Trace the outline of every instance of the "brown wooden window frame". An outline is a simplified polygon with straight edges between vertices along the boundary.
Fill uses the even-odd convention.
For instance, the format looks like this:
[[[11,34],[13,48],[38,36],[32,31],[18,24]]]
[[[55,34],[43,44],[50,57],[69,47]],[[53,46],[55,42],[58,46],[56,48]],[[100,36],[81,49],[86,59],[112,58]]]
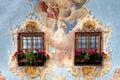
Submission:
[[[23,48],[24,42],[23,44],[23,39],[24,41],[23,37],[29,37],[30,39],[26,39],[26,43],[27,45],[26,44],[27,48],[25,49],[33,51],[37,49],[44,50],[44,46],[45,48],[44,43],[44,32],[30,32],[24,33],[26,32],[21,32],[19,33],[18,34],[18,51],[22,50],[26,50]],[[41,42],[40,41],[41,45],[35,44],[34,43],[34,40],[38,41],[38,40],[42,41]],[[36,45],[42,47],[40,48],[34,48],[34,45]],[[42,39],[33,39],[33,37],[38,37],[43,39],[41,40]],[[28,43],[29,43],[30,48],[28,48]],[[30,42],[27,42],[29,40]],[[38,42],[37,41],[37,43],[38,43]]]
[[[75,32],[75,53],[76,55],[76,51],[79,50],[84,50],[82,51],[87,50],[85,51],[89,52],[94,49],[97,48],[98,50],[99,55],[102,50],[103,52],[103,41],[102,37],[103,37],[102,31],[97,31],[99,32],[93,31],[82,31],[80,32]],[[101,65],[102,61],[102,59],[100,59],[100,62],[93,62],[95,61],[89,62],[83,62],[79,61],[77,57],[79,57],[75,55],[74,62],[76,66],[79,65]],[[79,39],[83,40],[80,38],[84,37],[83,42],[81,41],[79,41]],[[96,38],[94,39],[92,44],[91,42],[92,42],[91,37],[92,37]],[[95,47],[93,48],[91,48],[91,45],[95,45]],[[87,46],[85,47],[86,46],[82,47],[80,46],[85,45]]]
[[[96,45],[99,45],[95,48],[98,48],[99,53],[102,49],[102,42],[103,44],[102,37],[102,32],[76,32],[75,35],[75,50],[81,49],[79,47],[79,41],[78,43],[79,37],[86,37],[86,46],[87,44],[86,50],[88,51],[92,50],[89,48],[91,48],[90,46],[91,42],[90,44],[91,41],[90,38],[94,36],[96,38],[98,38],[98,44]],[[95,44],[97,42],[95,38]],[[81,50],[83,50],[82,48]]]

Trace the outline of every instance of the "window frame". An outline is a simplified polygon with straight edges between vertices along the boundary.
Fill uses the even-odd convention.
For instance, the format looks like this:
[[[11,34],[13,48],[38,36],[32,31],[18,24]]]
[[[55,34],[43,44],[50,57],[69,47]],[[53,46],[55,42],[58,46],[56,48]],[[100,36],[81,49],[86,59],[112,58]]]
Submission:
[[[84,32],[75,32],[75,50],[78,50],[79,48],[78,39],[79,41],[78,37],[80,36],[83,37],[81,36],[86,37],[86,35],[88,39],[86,40],[87,42],[86,41],[87,45],[87,51],[90,51],[90,36],[98,36],[98,48],[97,46],[99,53],[102,49],[103,51],[103,42],[102,38],[103,40],[102,36],[102,32],[101,31],[97,32],[88,31]]]
[[[18,35],[18,39],[17,37],[18,46],[17,44],[18,48],[18,51],[23,50],[24,50],[23,47],[23,38],[24,36],[29,37],[30,36],[31,37],[38,36],[43,37],[41,44],[42,42],[42,47],[41,45],[42,49],[40,50],[45,50],[44,36],[44,32],[19,32]],[[32,41],[31,43],[30,41],[30,46],[31,46],[33,47],[29,50],[34,50],[33,46],[34,46],[32,42],[34,41],[32,40],[34,39],[31,39]]]
[[[73,49],[75,49],[74,53],[75,51],[74,56],[74,65],[77,66],[90,66],[91,65],[98,66],[102,65],[102,60],[103,62],[102,56],[99,60],[99,62],[95,62],[93,59],[91,62],[91,60],[87,62],[82,62],[80,58],[80,60],[77,59],[79,59],[77,55],[76,57],[76,51],[78,50],[82,50],[80,49],[79,48],[79,43],[78,45],[79,38],[78,40],[79,36],[85,36],[89,37],[88,41],[87,39],[87,44],[91,45],[90,44],[90,40],[89,40],[91,35],[92,36],[98,36],[99,37],[98,40],[98,47],[99,45],[98,49],[98,53],[99,55],[102,50],[103,52],[103,46],[104,48],[103,43],[103,32],[101,31],[78,31],[80,32],[75,32],[75,46],[74,44],[75,48]],[[92,50],[88,49],[86,51],[88,52]],[[88,47],[89,47],[89,46],[88,45]],[[84,51],[84,50],[83,49],[83,51]]]

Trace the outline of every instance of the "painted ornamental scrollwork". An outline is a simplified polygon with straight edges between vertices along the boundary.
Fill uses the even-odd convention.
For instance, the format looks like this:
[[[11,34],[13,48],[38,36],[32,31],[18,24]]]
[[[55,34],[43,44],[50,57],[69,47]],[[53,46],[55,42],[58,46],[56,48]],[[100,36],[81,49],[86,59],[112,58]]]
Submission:
[[[44,67],[39,66],[37,67],[27,66],[21,67],[23,66],[18,66],[18,61],[16,57],[15,58],[14,53],[13,55],[9,49],[9,51],[10,57],[8,65],[10,69],[10,70],[14,75],[19,76],[19,80],[24,80],[24,77],[26,77],[29,79],[27,80],[31,80],[35,78],[38,78],[42,80],[45,80],[44,77],[52,68],[52,65],[51,67],[52,63],[50,62],[49,64],[48,60],[45,65],[44,66]],[[24,21],[22,25],[16,27],[15,29],[10,29],[9,31],[9,35],[10,33],[12,43],[14,50],[17,50],[17,33],[20,32],[42,32],[42,30],[41,30],[43,25],[38,19],[34,19],[36,18],[30,13],[30,14],[26,20]]]
[[[85,65],[79,66],[71,66],[69,67],[67,66],[68,73],[69,72],[77,79],[75,80],[79,80],[81,76],[82,77],[83,77],[84,80],[95,80],[96,77],[99,77],[100,80],[103,80],[103,75],[108,73],[111,68],[112,65],[111,60],[111,53],[112,49],[107,49],[106,45],[107,47],[108,45],[108,41],[110,40],[111,34],[111,29],[109,27],[105,26],[102,24],[97,21],[99,20],[97,20],[90,15],[89,14],[86,18],[79,22],[75,29],[79,29],[76,31],[80,31],[78,30],[83,31],[81,30],[85,31],[89,31],[93,30],[94,31],[99,30],[97,31],[102,30],[104,35],[103,39],[104,38],[104,49],[105,53],[106,53],[103,57],[102,65],[96,66],[97,65],[93,66],[95,65],[91,66],[90,65],[88,66],[83,66]],[[107,35],[107,38],[105,38],[106,37]],[[80,28],[77,28],[78,27]]]

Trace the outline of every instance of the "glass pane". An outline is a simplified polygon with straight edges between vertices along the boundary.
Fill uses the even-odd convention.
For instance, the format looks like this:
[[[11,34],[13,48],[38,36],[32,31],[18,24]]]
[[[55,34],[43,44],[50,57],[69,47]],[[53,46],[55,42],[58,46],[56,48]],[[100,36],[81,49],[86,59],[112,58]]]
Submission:
[[[33,48],[36,49],[41,49],[42,39],[42,37],[36,36],[37,37],[33,37]]]
[[[92,49],[96,48],[96,45],[95,44],[91,44],[90,47],[90,49]]]
[[[38,45],[41,45],[42,41],[41,43],[41,40],[38,40]]]
[[[78,37],[79,40],[81,40],[81,37]]]
[[[86,44],[86,40],[81,40],[82,45],[83,43]]]
[[[86,48],[86,44],[82,44],[82,47],[80,48],[85,49]]]
[[[96,37],[96,43],[98,43],[98,37]]]
[[[86,40],[86,36],[80,37],[82,38],[82,40]]]
[[[96,37],[96,48],[98,48],[98,37]]]
[[[26,38],[30,40],[31,38],[32,37],[28,37]]]
[[[78,48],[81,49],[81,45],[78,45]]]
[[[37,39],[34,39],[33,42],[33,48],[36,49],[37,47]]]
[[[29,50],[31,47],[29,43],[27,47]]]
[[[27,40],[27,48],[30,49],[31,47],[31,40],[29,40],[31,39]]]
[[[36,37],[33,37],[33,39],[36,39]]]
[[[78,42],[79,45],[78,46],[79,49],[87,49],[87,37],[86,36],[82,36],[77,39],[79,39]]]
[[[41,38],[41,37],[37,37],[39,41]]]
[[[95,36],[91,36],[93,37],[90,37],[90,41],[91,43],[95,43],[96,36],[95,38]]]
[[[98,48],[98,37],[96,36],[91,36],[90,39],[90,49],[93,49]]]
[[[23,37],[24,40],[28,38],[24,37]]]
[[[23,49],[26,49],[27,47],[27,41],[25,40],[23,40]]]
[[[28,44],[32,43],[31,42],[31,40],[27,40]]]
[[[38,45],[38,48],[41,49],[41,45],[42,44]]]

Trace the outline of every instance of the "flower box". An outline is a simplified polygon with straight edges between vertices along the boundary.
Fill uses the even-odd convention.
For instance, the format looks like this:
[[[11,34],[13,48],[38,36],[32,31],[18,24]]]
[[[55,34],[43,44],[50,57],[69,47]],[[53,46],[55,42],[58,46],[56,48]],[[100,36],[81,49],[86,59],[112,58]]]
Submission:
[[[76,50],[75,53],[75,65],[101,65],[102,63],[102,61],[104,53],[102,52],[98,53],[97,49],[94,49],[88,52],[85,50]]]
[[[23,50],[21,51],[17,52],[19,51],[15,52],[14,56],[16,56],[18,61],[18,66],[43,66],[45,62],[49,57],[48,54],[47,55],[44,51],[38,50],[37,49],[35,53],[32,52],[34,51],[27,51]]]

